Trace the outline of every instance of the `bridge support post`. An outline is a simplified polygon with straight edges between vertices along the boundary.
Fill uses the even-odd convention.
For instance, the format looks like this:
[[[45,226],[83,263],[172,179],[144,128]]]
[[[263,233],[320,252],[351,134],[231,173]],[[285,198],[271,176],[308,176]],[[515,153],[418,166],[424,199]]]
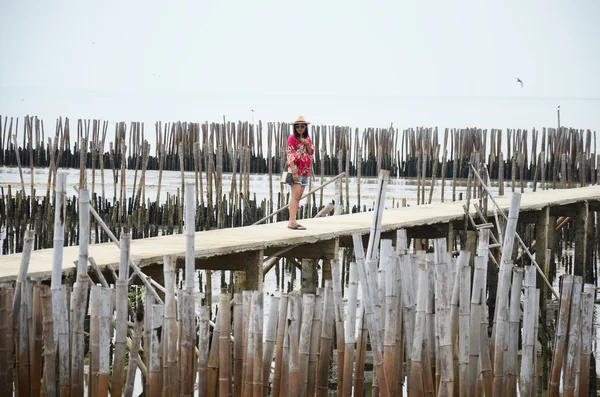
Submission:
[[[316,261],[313,259],[302,259],[301,281],[302,293],[316,294],[316,288],[318,281],[318,275],[316,269]]]
[[[247,257],[245,261],[244,270],[235,272],[235,286],[237,291],[246,290],[256,290],[263,291],[263,270],[264,250],[259,250],[246,253]]]
[[[588,275],[587,269],[588,233],[588,229],[590,225],[589,218],[589,206],[588,202],[586,202],[577,205],[575,224],[575,245],[573,271],[574,275],[584,277],[584,283],[588,283],[591,279]]]

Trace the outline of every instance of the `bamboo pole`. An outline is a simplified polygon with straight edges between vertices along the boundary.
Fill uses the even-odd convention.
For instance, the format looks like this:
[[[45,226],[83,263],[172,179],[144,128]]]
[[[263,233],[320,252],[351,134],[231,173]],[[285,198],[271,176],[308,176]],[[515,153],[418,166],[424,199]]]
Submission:
[[[595,284],[584,284],[584,292],[582,293],[581,306],[582,313],[581,314],[582,321],[581,336],[582,347],[580,365],[580,373],[579,380],[578,395],[583,396],[589,396],[589,383],[590,365],[592,349],[592,333],[593,319],[595,288]]]
[[[288,294],[282,294],[279,301],[278,316],[275,350],[275,365],[272,385],[273,383],[272,394],[273,397],[279,397],[281,392],[281,383],[283,359],[283,347],[285,335],[288,303]]]
[[[8,290],[10,287],[6,284],[0,284],[0,335],[9,336],[9,326],[8,319],[12,302],[8,302]],[[7,387],[8,381],[8,345],[13,343],[9,341],[8,337],[0,338],[0,391],[2,391],[8,395],[12,394],[12,390],[8,393]],[[12,363],[12,356],[11,358],[11,365]],[[12,377],[11,379],[11,386],[12,384]]]
[[[420,261],[419,265],[417,305],[416,308],[416,319],[414,331],[414,338],[411,350],[411,358],[408,385],[411,395],[418,396],[424,396],[423,372],[424,372],[422,360],[423,352],[423,340],[425,333],[425,325],[426,317],[425,312],[428,292],[429,276],[428,276],[426,263]]]
[[[206,397],[208,394],[208,371],[209,349],[209,309],[206,305],[199,307],[198,324],[199,322],[198,333],[199,346],[198,365],[198,397]]]
[[[21,256],[21,262],[14,289],[14,296],[12,304],[12,322],[13,336],[17,338],[18,333],[20,318],[22,287],[24,281],[27,275],[30,261],[31,251],[32,251],[35,234],[33,230],[27,230],[25,233],[23,249]]]
[[[354,353],[356,321],[358,282],[358,272],[355,261],[350,263],[350,267],[347,310],[345,329],[345,340],[346,346],[344,358],[344,365],[343,369],[344,373],[343,382],[343,397],[352,397],[352,392],[353,380],[352,373],[354,361]]]
[[[311,335],[316,302],[316,298],[314,294],[305,294],[301,297],[303,298],[302,321],[300,331],[300,335],[298,351],[298,360],[300,376],[300,386],[298,396],[302,397],[306,396],[308,384],[308,376],[315,376],[308,373],[309,363],[310,346],[312,338]]]
[[[563,382],[564,382],[563,397],[574,397],[575,393],[577,365],[577,361],[581,350],[580,344],[581,330],[581,300],[583,281],[583,277],[579,276],[574,276],[569,324],[567,354]]]
[[[326,397],[328,394],[328,374],[331,346],[332,342],[333,322],[334,316],[332,312],[334,311],[333,294],[331,280],[325,280],[324,301],[324,305],[323,314],[321,322],[322,326],[321,331],[320,349],[316,383],[317,390],[316,393],[317,397]]]
[[[263,391],[262,396],[267,397],[269,392],[269,382],[271,370],[273,362],[273,355],[275,348],[279,306],[280,298],[278,297],[272,296],[270,300],[270,310],[268,316],[268,321],[265,334],[265,345],[263,351],[263,367],[262,371]],[[234,381],[238,378],[235,376]]]
[[[572,275],[566,274],[563,278],[558,320],[555,337],[551,376],[549,390],[549,397],[559,397],[559,392],[560,376],[567,344],[567,333],[571,304],[571,298],[573,289],[574,279]]]
[[[335,330],[337,345],[338,362],[340,366],[344,363],[345,346],[344,333],[344,323],[343,312],[342,291],[341,267],[338,259],[331,260],[333,291],[335,322]],[[343,391],[343,371],[339,371],[337,387],[337,391],[338,395],[342,395]]]
[[[148,357],[148,372],[149,376],[148,383],[148,393],[149,397],[160,397],[162,393],[161,367],[160,360],[161,355],[160,351],[161,349],[158,337],[158,331],[163,325],[163,315],[165,308],[163,304],[153,304],[149,306],[151,312],[150,317],[150,325]]]
[[[89,372],[88,389],[89,395],[93,397],[98,395],[99,367],[100,344],[99,333],[100,311],[100,295],[101,289],[96,286],[92,286],[90,292],[90,325],[89,348],[90,355],[89,362]]]
[[[132,341],[132,347],[130,352],[130,356],[125,385],[125,389],[122,397],[132,397],[135,384],[135,378],[138,367],[138,354],[140,349],[143,331],[144,312],[141,305],[139,305],[136,312],[135,324],[134,327]]]
[[[17,395],[29,396],[31,392],[30,365],[30,345],[29,340],[31,331],[28,322],[28,310],[31,304],[31,295],[30,290],[33,286],[29,278],[25,283],[21,285],[23,299],[21,301],[21,307],[19,313],[20,320],[18,324],[19,326],[16,332],[15,345],[15,349],[17,364]]]
[[[534,385],[535,381],[535,368],[534,364],[535,354],[535,347],[534,330],[536,315],[536,287],[535,268],[532,266],[527,266],[525,272],[524,283],[525,293],[525,297],[523,315],[523,348],[521,362],[520,387],[520,395],[525,396],[533,396]]]
[[[244,351],[243,350],[244,336],[243,306],[242,293],[237,291],[234,295],[233,330],[234,337],[233,354],[234,363],[233,368],[234,383],[233,388],[233,397],[241,397],[242,391],[242,380]]]
[[[300,376],[299,355],[299,342],[302,313],[301,294],[297,291],[292,291],[290,294],[291,309],[288,314],[289,334],[288,332],[289,346],[289,391],[288,395],[291,397],[299,397],[299,395],[302,380]]]
[[[305,397],[310,397],[314,396],[316,388],[316,379],[318,356],[320,353],[320,346],[323,314],[324,308],[324,288],[317,288],[317,294],[315,298],[315,309],[313,315],[311,334],[311,339],[309,353],[308,371],[309,375],[307,380]]]
[[[84,373],[85,339],[84,330],[89,288],[90,284],[89,276],[84,273],[78,276],[76,285],[73,291],[74,297],[73,317],[71,323],[72,331],[72,337],[71,374],[72,382],[70,395],[73,397],[79,397],[84,395]]]
[[[105,288],[101,288],[99,296],[100,301],[99,314],[99,328],[98,332],[99,338],[99,344],[98,391],[97,393],[98,397],[105,397],[109,395],[110,354],[110,343],[111,335],[110,328],[111,306],[110,289]]]
[[[227,397],[230,395],[231,383],[231,349],[229,336],[230,330],[230,308],[229,297],[227,293],[221,293],[219,303],[219,322],[220,326],[219,347],[219,397]]]
[[[524,275],[523,269],[514,267],[513,271],[510,300],[509,312],[508,335],[508,348],[505,366],[506,370],[506,395],[510,397],[516,397],[517,393],[518,361],[518,341],[520,330],[520,322],[521,314],[520,299],[521,291]],[[532,294],[535,304],[535,289]],[[533,268],[534,273],[535,278],[535,268]]]
[[[391,239],[386,239],[381,241],[381,261],[380,268],[385,269],[385,276],[380,288],[384,289],[385,301],[384,346],[384,371],[388,374],[393,374],[396,349],[396,340],[398,317],[398,297],[396,293],[396,284],[397,280],[396,269],[397,258],[393,248]],[[394,395],[396,391],[396,382],[390,382],[390,394]],[[356,315],[354,310],[354,316]]]
[[[42,313],[43,315],[43,330],[44,352],[45,359],[44,362],[44,375],[46,386],[46,390],[45,391],[46,397],[57,397],[56,382],[56,368],[57,352],[56,345],[54,341],[54,334],[53,325],[54,317],[52,311],[52,290],[46,286],[41,286]]]
[[[175,271],[175,267],[174,258],[170,255],[165,255],[163,258],[164,279],[166,292],[165,297],[164,322],[162,334],[162,340],[163,354],[162,358],[163,362],[163,394],[167,395],[175,395],[179,394],[179,390],[178,368],[177,364],[178,358],[178,349],[177,340],[178,336],[177,321],[177,312],[174,289],[175,285],[174,275]]]
[[[116,313],[115,336],[115,346],[113,367],[111,383],[111,392],[116,395],[122,395],[125,375],[125,357],[127,337],[128,303],[128,286],[130,253],[131,237],[130,233],[122,233],[120,243],[121,251],[118,278],[116,282]]]
[[[442,262],[436,264],[435,268],[436,278],[436,308],[439,338],[440,362],[440,385],[437,394],[441,396],[452,396],[454,389],[454,377],[451,328],[449,326],[450,323],[449,284],[448,263]]]

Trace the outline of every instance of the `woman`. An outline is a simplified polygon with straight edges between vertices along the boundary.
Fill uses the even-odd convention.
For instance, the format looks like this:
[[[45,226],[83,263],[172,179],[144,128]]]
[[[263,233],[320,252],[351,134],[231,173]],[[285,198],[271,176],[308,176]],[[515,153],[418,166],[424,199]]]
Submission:
[[[292,179],[287,180],[291,187],[291,197],[289,207],[289,217],[288,228],[295,230],[306,230],[306,228],[296,222],[296,215],[299,207],[299,203],[305,188],[308,184],[308,178],[311,176],[310,169],[313,157],[314,149],[311,138],[308,134],[308,123],[301,115],[293,123],[293,134],[290,135],[287,142],[287,158],[288,172],[292,174]]]

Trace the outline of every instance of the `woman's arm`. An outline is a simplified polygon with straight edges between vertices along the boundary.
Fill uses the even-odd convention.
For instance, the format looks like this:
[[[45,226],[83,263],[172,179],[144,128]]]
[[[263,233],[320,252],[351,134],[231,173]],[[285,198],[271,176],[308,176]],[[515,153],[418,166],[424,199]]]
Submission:
[[[306,139],[307,138],[300,138],[300,142],[304,145],[309,155],[313,155],[314,151],[314,148],[310,140],[310,138]]]

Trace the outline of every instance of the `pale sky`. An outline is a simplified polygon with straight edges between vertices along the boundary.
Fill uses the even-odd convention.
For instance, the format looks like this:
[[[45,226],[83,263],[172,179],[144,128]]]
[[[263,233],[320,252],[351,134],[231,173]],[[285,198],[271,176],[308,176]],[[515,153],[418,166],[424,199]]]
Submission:
[[[169,121],[175,120],[220,121],[224,115],[233,120],[251,120],[251,107],[256,120],[271,121],[290,120],[301,114],[317,123],[371,126],[394,125],[405,129],[417,125],[445,127],[523,128],[556,126],[556,106],[561,105],[563,125],[600,130],[600,2],[596,0],[570,1],[325,1],[153,1],[50,2],[0,0],[0,115],[9,116],[39,115],[52,120],[58,116],[118,120]],[[525,82],[523,88],[514,80],[518,76]]]

